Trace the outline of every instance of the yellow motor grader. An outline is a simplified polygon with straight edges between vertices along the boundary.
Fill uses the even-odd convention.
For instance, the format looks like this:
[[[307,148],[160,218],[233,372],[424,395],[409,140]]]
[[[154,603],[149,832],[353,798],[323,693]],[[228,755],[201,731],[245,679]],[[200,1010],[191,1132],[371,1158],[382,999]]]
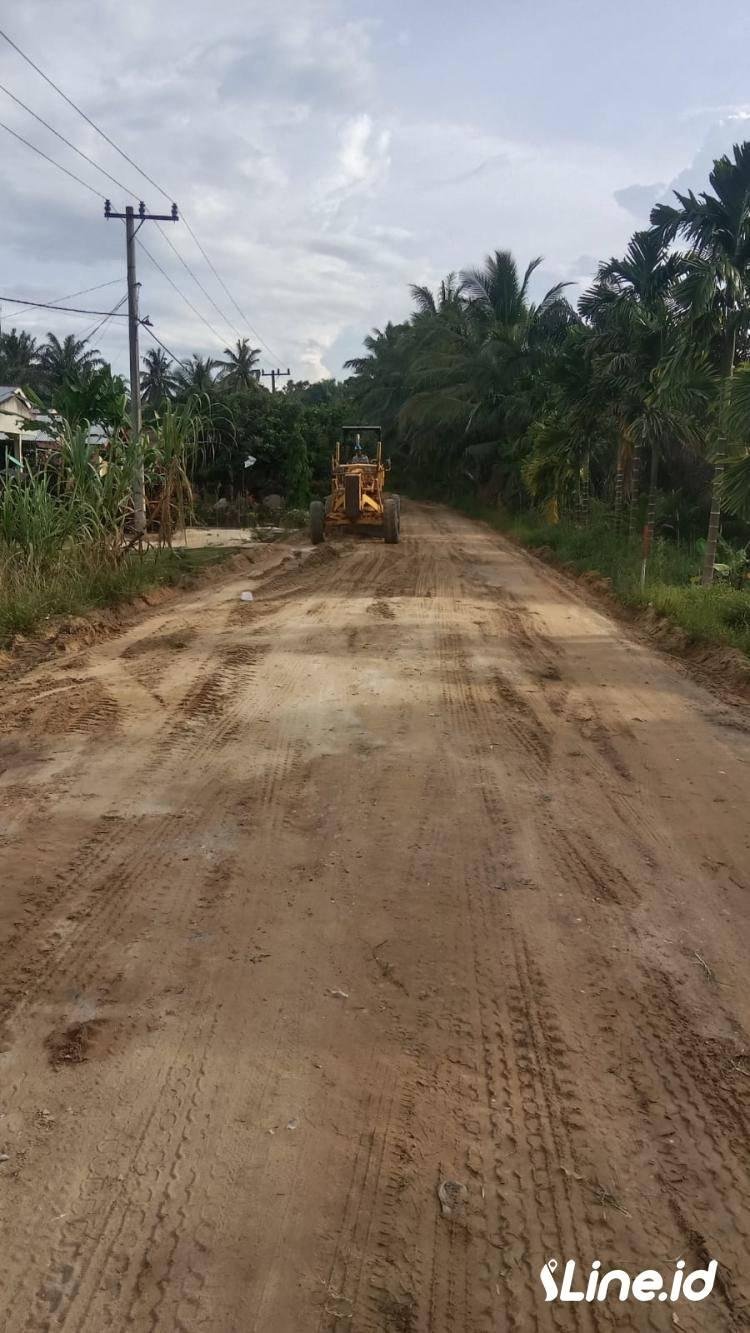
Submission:
[[[325,502],[313,501],[310,507],[310,533],[313,544],[322,542],[327,532],[335,529],[384,537],[385,543],[398,543],[400,535],[400,498],[396,495],[385,495],[384,488],[386,471],[391,467],[389,462],[383,462],[381,428],[376,426],[349,426],[342,429],[342,441],[337,442],[332,461],[331,493]]]

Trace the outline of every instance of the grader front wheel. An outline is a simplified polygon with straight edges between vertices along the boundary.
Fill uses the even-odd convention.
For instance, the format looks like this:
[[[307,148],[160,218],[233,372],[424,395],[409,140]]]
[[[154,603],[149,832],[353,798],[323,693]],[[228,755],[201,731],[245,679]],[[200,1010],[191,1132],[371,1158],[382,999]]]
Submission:
[[[400,538],[400,502],[398,497],[392,496],[387,499],[384,504],[384,538],[386,543],[391,544],[398,543]]]
[[[361,516],[362,504],[362,479],[360,473],[348,473],[344,479],[344,511],[348,520],[355,521]]]
[[[314,545],[322,542],[324,538],[325,507],[322,501],[313,501],[310,506],[309,516],[310,524],[310,532],[311,540]]]

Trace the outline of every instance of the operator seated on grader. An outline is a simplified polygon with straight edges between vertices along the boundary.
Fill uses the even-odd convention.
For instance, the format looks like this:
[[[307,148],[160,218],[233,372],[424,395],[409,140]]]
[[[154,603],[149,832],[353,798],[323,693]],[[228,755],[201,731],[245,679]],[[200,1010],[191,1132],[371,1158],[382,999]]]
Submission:
[[[312,543],[317,544],[325,539],[326,534],[335,530],[383,537],[387,544],[398,543],[400,536],[400,501],[398,495],[385,494],[385,476],[391,465],[382,457],[382,440],[380,428],[372,426],[343,427],[344,435],[352,439],[352,452],[348,462],[342,462],[342,443],[337,442],[331,464],[331,491],[326,501],[314,500],[310,507],[310,531]],[[361,436],[367,432],[375,439],[374,458],[365,451]],[[349,447],[345,438],[344,448]]]

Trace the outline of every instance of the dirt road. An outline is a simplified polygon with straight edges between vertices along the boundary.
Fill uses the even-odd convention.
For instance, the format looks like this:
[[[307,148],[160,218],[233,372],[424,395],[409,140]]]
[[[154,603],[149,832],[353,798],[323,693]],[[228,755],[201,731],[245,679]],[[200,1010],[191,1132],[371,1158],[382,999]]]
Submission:
[[[748,979],[750,736],[747,722],[581,599],[571,587],[484,528],[441,509],[410,508],[400,546],[338,543],[256,579],[244,575],[174,600],[110,641],[41,666],[3,689],[0,719],[2,894],[0,898],[0,1324],[5,1332],[146,1333],[475,1333],[543,1329],[733,1330],[748,1327],[750,1015]],[[690,1269],[720,1260],[716,1289],[703,1304],[546,1304],[538,1273],[547,1258],[671,1274],[680,1255]],[[443,1217],[436,1190],[446,1179],[460,1183],[454,1217]]]

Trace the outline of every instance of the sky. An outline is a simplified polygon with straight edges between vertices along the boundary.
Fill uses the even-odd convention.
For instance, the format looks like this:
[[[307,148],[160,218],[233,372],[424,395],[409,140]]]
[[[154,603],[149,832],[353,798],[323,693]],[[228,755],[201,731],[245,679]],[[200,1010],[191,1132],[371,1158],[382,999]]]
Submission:
[[[7,33],[165,192],[163,196],[52,91],[9,45],[0,40],[0,83],[116,178],[124,189],[96,171],[0,91],[0,120],[109,198],[115,210],[142,198],[153,213],[176,201],[235,301],[220,286],[183,223],[161,225],[204,291],[151,222],[139,238],[183,296],[139,249],[140,310],[173,353],[217,356],[242,333],[260,348],[263,368],[290,367],[295,380],[339,376],[369,330],[409,314],[409,283],[436,285],[445,273],[475,266],[494,248],[511,249],[522,267],[537,254],[545,258],[534,279],[536,297],[555,282],[569,281],[572,300],[586,287],[600,260],[623,252],[632,230],[647,223],[650,206],[676,188],[706,188],[712,159],[750,134],[750,9],[718,0],[710,7],[688,0],[477,0],[465,10],[441,0],[225,0],[213,7],[191,0],[27,0],[9,12]],[[125,292],[124,224],[103,218],[103,201],[0,129],[4,181],[0,211],[0,294],[50,302],[89,287],[112,284],[71,302],[107,312]],[[0,301],[2,326],[85,336],[98,321],[95,317],[15,310]],[[127,369],[127,321],[113,317],[92,340],[120,372]]]

